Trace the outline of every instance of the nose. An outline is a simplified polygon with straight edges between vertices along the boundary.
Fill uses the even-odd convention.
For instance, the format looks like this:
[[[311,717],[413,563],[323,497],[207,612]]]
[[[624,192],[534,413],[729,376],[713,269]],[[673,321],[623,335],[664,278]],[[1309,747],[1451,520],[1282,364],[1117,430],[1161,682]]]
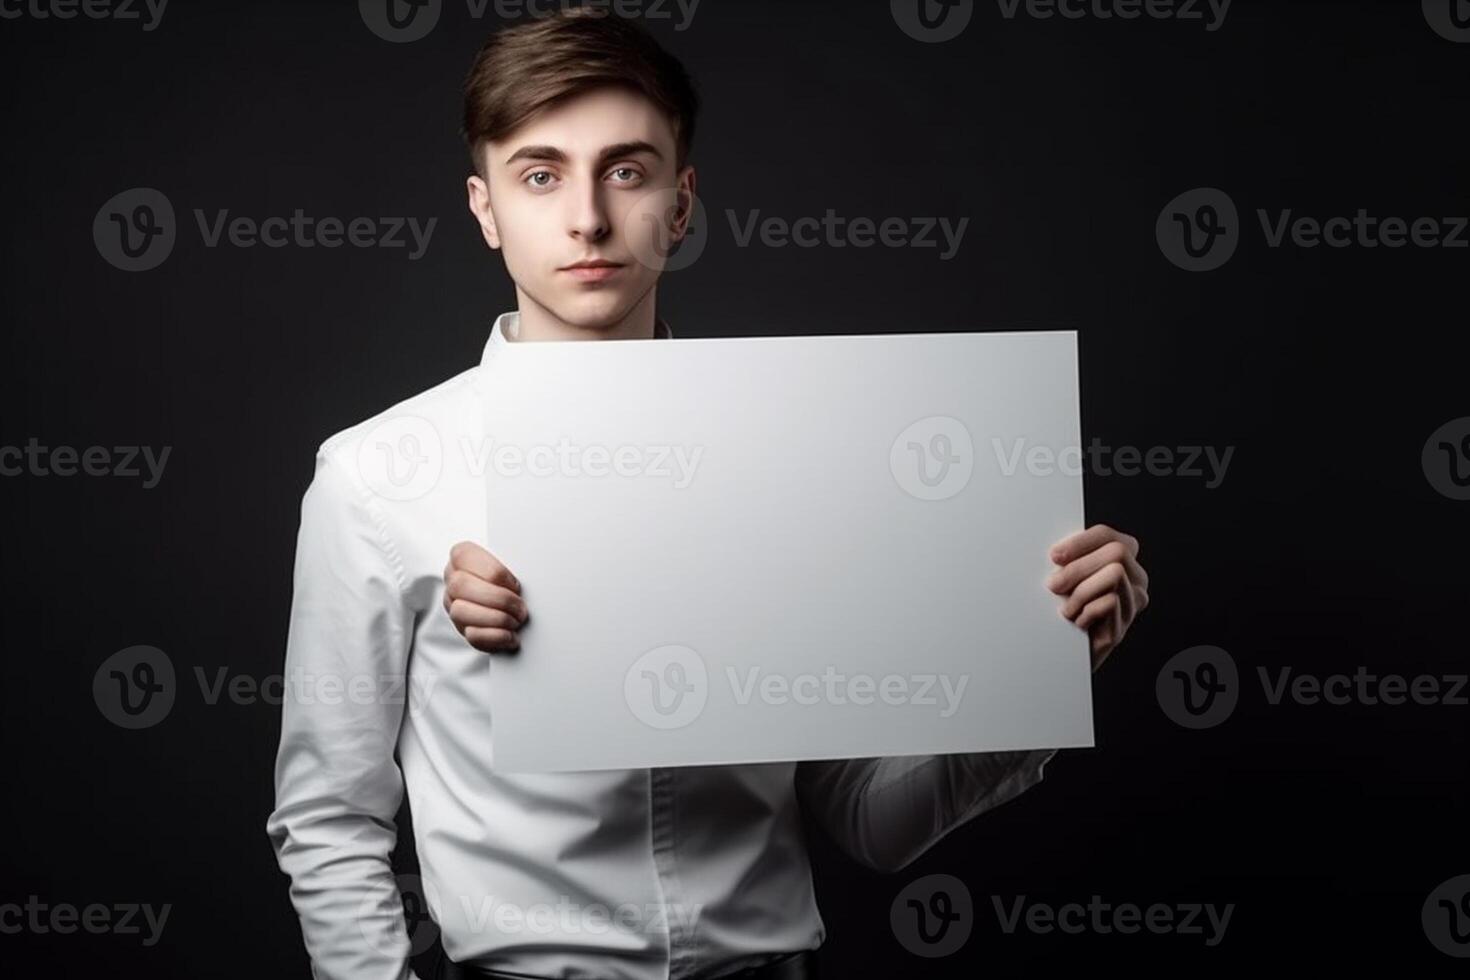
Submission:
[[[571,212],[568,218],[568,230],[573,238],[589,242],[599,242],[610,233],[610,225],[603,188],[600,181],[593,179],[584,184],[579,190],[568,196],[571,202]]]

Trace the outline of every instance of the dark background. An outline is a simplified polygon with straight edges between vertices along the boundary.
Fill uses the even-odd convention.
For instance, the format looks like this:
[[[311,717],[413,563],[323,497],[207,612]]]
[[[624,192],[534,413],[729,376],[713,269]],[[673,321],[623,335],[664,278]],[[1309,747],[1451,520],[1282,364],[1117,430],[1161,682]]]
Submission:
[[[714,226],[702,258],[662,282],[659,309],[680,336],[1068,328],[1080,331],[1083,435],[1111,445],[1236,447],[1221,487],[1182,477],[1087,476],[1087,516],[1138,536],[1153,603],[1095,680],[1097,749],[1061,752],[1038,788],[961,829],[898,875],[868,874],[820,842],[815,855],[830,977],[872,972],[960,977],[1024,966],[1237,969],[1258,964],[1393,966],[1426,976],[1464,969],[1427,940],[1420,910],[1433,888],[1470,870],[1470,707],[1267,704],[1253,675],[1258,664],[1310,673],[1465,674],[1466,507],[1431,486],[1419,454],[1436,427],[1467,414],[1466,249],[1267,248],[1254,214],[1466,216],[1470,45],[1439,37],[1416,2],[1235,2],[1219,31],[1176,20],[1006,19],[987,1],[958,39],[923,45],[900,32],[885,2],[702,2],[688,30],[648,24],[695,73],[706,101],[693,159]],[[477,362],[493,315],[515,306],[511,284],[466,211],[458,84],[483,36],[500,22],[451,1],[428,38],[392,45],[367,30],[355,3],[172,2],[154,32],[133,21],[0,19],[5,234],[0,444],[172,446],[162,482],[75,476],[2,478],[6,762],[0,902],[173,904],[161,943],[144,949],[136,935],[0,935],[7,975],[309,976],[298,924],[266,836],[280,708],[182,696],[163,724],[127,732],[103,718],[90,689],[105,657],[135,643],[164,649],[189,687],[194,666],[260,678],[281,671],[298,505],[323,438]],[[1236,903],[1223,944],[1177,935],[1004,935],[988,896],[1087,902],[1094,893],[1108,901]],[[412,263],[401,249],[204,248],[191,209],[263,216],[437,216],[429,253]],[[960,255],[943,263],[933,249],[737,248],[723,213],[820,217],[829,207],[846,216],[969,216]],[[930,961],[905,952],[888,926],[889,902],[916,876],[956,874],[976,897],[976,930],[960,953]],[[1159,709],[1154,681],[1167,658],[1198,643],[1224,647],[1242,668],[1242,703],[1227,723],[1200,732],[1179,727]],[[1235,257],[1212,273],[1176,269],[1155,242],[1155,217],[1179,192],[1213,185],[1231,194],[1245,229]],[[102,260],[90,230],[103,202],[132,187],[159,188],[179,212],[179,243],[158,269],[128,274]],[[413,869],[412,839],[404,823],[396,865]]]

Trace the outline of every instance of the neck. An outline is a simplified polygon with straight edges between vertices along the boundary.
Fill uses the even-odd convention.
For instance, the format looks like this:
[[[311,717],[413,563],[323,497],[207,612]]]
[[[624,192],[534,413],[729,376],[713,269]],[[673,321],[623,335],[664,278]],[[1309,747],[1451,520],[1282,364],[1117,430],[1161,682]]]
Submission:
[[[561,341],[639,339],[653,339],[655,335],[655,291],[651,289],[620,319],[610,324],[595,326],[585,326],[568,322],[555,315],[552,311],[518,289],[519,328],[518,341]]]

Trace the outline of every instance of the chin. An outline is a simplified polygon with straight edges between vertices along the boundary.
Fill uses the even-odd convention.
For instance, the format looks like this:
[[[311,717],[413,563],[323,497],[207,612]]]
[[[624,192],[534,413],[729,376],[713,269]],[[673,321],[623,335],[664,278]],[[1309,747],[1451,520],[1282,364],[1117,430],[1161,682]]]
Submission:
[[[585,295],[569,298],[551,311],[564,322],[585,329],[604,329],[614,326],[627,316],[633,305],[630,300],[619,291],[588,291]]]

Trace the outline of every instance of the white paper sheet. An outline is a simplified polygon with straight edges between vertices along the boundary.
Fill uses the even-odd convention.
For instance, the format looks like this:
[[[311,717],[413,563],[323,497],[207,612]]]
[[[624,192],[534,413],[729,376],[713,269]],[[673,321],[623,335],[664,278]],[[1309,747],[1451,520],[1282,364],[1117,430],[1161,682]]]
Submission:
[[[532,619],[521,629],[521,650],[490,657],[493,764],[508,771],[556,771],[1093,746],[1090,663],[1086,635],[1058,614],[1061,599],[1045,589],[1050,545],[1084,526],[1075,331],[1048,332],[510,343],[493,357],[486,378],[488,547],[519,576]]]

